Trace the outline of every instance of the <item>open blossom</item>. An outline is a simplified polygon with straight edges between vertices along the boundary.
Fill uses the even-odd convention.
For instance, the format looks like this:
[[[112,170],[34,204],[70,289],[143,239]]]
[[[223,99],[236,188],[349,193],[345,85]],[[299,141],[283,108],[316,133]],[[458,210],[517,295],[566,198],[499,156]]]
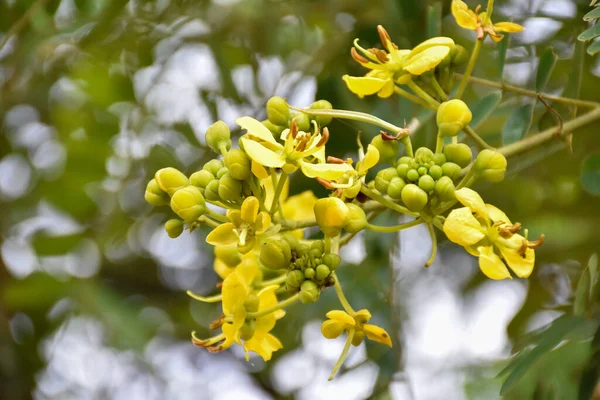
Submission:
[[[487,33],[491,39],[497,42],[501,41],[504,36],[501,32],[508,33],[514,33],[519,32],[525,29],[523,26],[510,22],[501,22],[494,24],[492,22],[487,16],[487,12],[477,12],[479,7],[474,11],[468,8],[467,4],[461,0],[453,0],[451,8],[453,16],[454,16],[459,26],[466,29],[477,31],[479,39],[483,39],[483,34]]]
[[[352,344],[357,347],[363,340],[365,335],[369,339],[388,346],[392,347],[391,339],[388,333],[382,328],[372,324],[366,324],[372,316],[368,310],[365,309],[355,312],[353,317],[344,311],[338,310],[329,311],[326,315],[328,319],[322,323],[322,334],[328,339],[338,338],[343,332],[353,330],[354,334]]]

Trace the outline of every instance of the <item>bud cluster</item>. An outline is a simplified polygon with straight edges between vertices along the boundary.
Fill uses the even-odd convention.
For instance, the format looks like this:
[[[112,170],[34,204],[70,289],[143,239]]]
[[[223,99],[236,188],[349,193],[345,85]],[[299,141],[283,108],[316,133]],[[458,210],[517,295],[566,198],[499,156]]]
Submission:
[[[310,132],[312,121],[315,121],[319,127],[323,127],[329,124],[332,118],[322,116],[312,117],[302,113],[293,113],[283,98],[275,96],[269,99],[266,106],[267,120],[261,122],[275,135],[278,136],[284,130],[290,127],[293,120],[299,131]],[[312,109],[332,109],[331,103],[325,100],[319,100],[312,103],[309,108]]]

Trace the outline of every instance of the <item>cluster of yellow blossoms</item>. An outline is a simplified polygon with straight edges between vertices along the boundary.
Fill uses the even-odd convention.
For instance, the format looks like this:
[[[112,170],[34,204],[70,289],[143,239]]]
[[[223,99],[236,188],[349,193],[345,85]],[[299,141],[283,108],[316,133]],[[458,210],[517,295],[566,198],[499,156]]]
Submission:
[[[165,228],[170,237],[178,237],[186,229],[192,231],[202,226],[211,228],[205,241],[214,247],[215,257],[214,269],[223,281],[218,286],[221,292],[211,298],[188,293],[200,302],[222,302],[222,314],[209,328],[221,330],[215,336],[204,339],[193,336],[193,343],[214,352],[223,351],[235,343],[267,360],[283,346],[271,332],[277,321],[284,317],[286,307],[298,302],[309,304],[318,301],[322,291],[333,286],[343,309],[328,312],[321,328],[325,338],[336,338],[345,332],[347,336],[345,347],[332,373],[331,378],[343,363],[351,345],[358,346],[364,337],[392,347],[391,337],[383,328],[367,323],[372,315],[365,309],[355,311],[346,298],[335,272],[342,262],[338,250],[362,230],[394,232],[420,224],[427,225],[435,245],[434,227],[442,230],[448,238],[478,258],[481,271],[492,279],[512,278],[506,265],[519,277],[529,277],[534,265],[534,250],[542,241],[530,241],[519,233],[522,225],[512,223],[502,211],[484,202],[469,186],[478,181],[498,182],[504,178],[507,163],[502,153],[484,148],[474,158],[470,147],[457,141],[459,132],[468,130],[472,115],[467,105],[459,99],[448,100],[454,70],[467,61],[468,53],[450,38],[438,37],[428,40],[409,50],[399,50],[380,25],[378,29],[384,49],[363,49],[356,41],[351,53],[354,59],[371,70],[363,77],[343,76],[348,88],[361,97],[374,94],[386,98],[395,93],[437,110],[438,139],[436,149],[420,148],[413,152],[409,131],[392,125],[368,114],[333,109],[329,102],[321,100],[304,109],[291,108],[281,97],[271,97],[266,106],[267,119],[262,122],[246,115],[235,121],[243,132],[237,148],[233,147],[228,126],[219,120],[206,131],[206,142],[219,156],[188,176],[173,168],[160,169],[148,184],[144,198],[154,206],[168,205],[176,217],[166,221]],[[348,118],[371,123],[385,130],[374,138],[365,150],[358,140],[358,161],[326,156],[326,145],[330,136],[327,126],[332,118]],[[492,25],[488,14],[472,12],[461,0],[452,3],[452,11],[461,27],[479,30],[497,40],[501,31],[517,31],[518,25],[507,23]],[[330,196],[318,199],[310,190],[288,198],[290,176],[296,172],[314,179],[330,191]],[[414,220],[400,225],[380,226],[370,223],[375,216],[386,210],[409,215]],[[377,167],[377,174],[369,180],[369,171]],[[409,93],[397,85],[407,85],[414,93]],[[451,210],[458,201],[466,207]],[[427,266],[434,260],[436,250],[435,246]]]

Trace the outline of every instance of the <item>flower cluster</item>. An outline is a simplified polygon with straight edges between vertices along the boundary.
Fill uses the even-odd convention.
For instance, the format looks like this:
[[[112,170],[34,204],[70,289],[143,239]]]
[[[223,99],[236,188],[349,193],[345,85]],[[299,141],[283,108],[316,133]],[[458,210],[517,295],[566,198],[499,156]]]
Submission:
[[[399,50],[381,25],[378,29],[384,49],[363,49],[356,41],[352,51],[353,58],[371,71],[363,77],[343,77],[349,89],[360,97],[372,94],[387,97],[397,93],[435,110],[438,132],[436,149],[421,147],[413,151],[410,132],[367,114],[334,109],[329,102],[321,100],[304,109],[291,108],[281,97],[271,97],[266,106],[267,120],[260,121],[246,115],[235,120],[241,131],[237,148],[233,144],[229,127],[219,120],[206,131],[206,144],[218,155],[188,176],[174,168],[161,168],[147,185],[145,198],[152,206],[168,206],[174,215],[164,225],[171,238],[202,227],[210,229],[205,241],[214,247],[214,269],[222,280],[215,295],[207,297],[189,293],[195,300],[222,303],[222,315],[208,327],[218,331],[214,336],[202,339],[193,334],[193,343],[216,353],[236,344],[268,361],[283,344],[271,333],[285,313],[285,308],[295,303],[310,304],[318,301],[322,291],[334,288],[343,309],[328,312],[321,331],[326,338],[336,338],[346,332],[346,344],[331,378],[343,363],[351,345],[357,346],[366,338],[390,346],[393,338],[382,328],[368,323],[372,315],[366,308],[355,312],[346,298],[335,270],[344,265],[338,250],[360,231],[396,232],[418,224],[426,224],[435,243],[434,227],[442,230],[448,238],[479,259],[481,270],[492,279],[511,278],[507,265],[519,277],[530,276],[534,263],[534,250],[542,241],[530,241],[519,233],[521,225],[510,221],[499,209],[484,203],[476,192],[468,188],[478,181],[497,182],[504,178],[507,162],[501,153],[492,149],[482,149],[474,156],[471,147],[457,141],[460,131],[470,132],[471,110],[461,99],[448,100],[454,70],[466,61],[468,53],[450,38],[436,37],[407,50]],[[327,127],[332,118],[345,118],[364,121],[383,129],[366,147],[358,140],[357,159],[343,159],[327,154],[326,146],[331,135]],[[461,26],[480,28],[493,38],[508,25],[492,25],[487,16],[473,13],[461,1],[454,1],[452,10]],[[319,199],[310,191],[288,197],[290,179],[295,173],[316,180],[330,192],[328,196]],[[379,226],[371,223],[374,217],[386,210],[414,217],[409,223],[392,226]],[[407,85],[414,93],[405,92],[399,85]],[[457,201],[466,206],[452,210]],[[428,266],[435,256],[435,246]]]

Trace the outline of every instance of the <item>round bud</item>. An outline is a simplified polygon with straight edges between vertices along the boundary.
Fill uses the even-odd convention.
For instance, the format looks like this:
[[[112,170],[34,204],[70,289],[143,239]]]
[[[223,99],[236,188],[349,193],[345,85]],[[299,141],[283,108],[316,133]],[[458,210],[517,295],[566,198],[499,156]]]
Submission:
[[[466,126],[471,122],[472,114],[466,103],[458,99],[454,99],[443,103],[439,107],[437,113],[438,134],[441,136],[456,136]]]
[[[422,164],[426,163],[433,160],[434,158],[434,154],[429,148],[425,147],[421,147],[416,150],[414,159],[419,163]]]
[[[398,142],[394,140],[384,140],[382,135],[377,135],[372,139],[370,144],[374,146],[379,152],[381,160],[386,163],[391,164],[393,163],[397,156],[398,150]]]
[[[334,107],[332,105],[329,101],[325,100],[319,100],[312,103],[309,108],[312,109],[320,109],[324,110],[331,109]],[[327,125],[331,122],[332,118],[333,117],[327,116],[316,116],[315,119],[319,126],[323,127]]]
[[[296,121],[296,125],[299,131],[308,132],[310,129],[310,117],[306,114],[302,113],[298,113],[294,116],[293,121],[294,119]]]
[[[286,127],[282,126],[276,125],[272,123],[267,119],[260,122],[276,137],[279,137],[281,133],[285,128]]]
[[[413,158],[408,156],[404,156],[400,158],[399,158],[397,162],[397,165],[405,164],[410,165],[413,160]]]
[[[434,154],[434,160],[433,160],[435,164],[440,166],[444,164],[446,162],[446,158],[445,155],[440,153],[441,154]]]
[[[333,271],[338,268],[341,262],[341,260],[340,256],[334,253],[328,253],[323,256],[322,261],[324,264],[328,266],[331,271]]]
[[[427,193],[428,193],[433,190],[435,186],[435,182],[433,178],[429,175],[424,175],[419,178],[418,184],[419,188],[420,188]]]
[[[471,148],[467,145],[463,143],[457,144],[450,144],[445,146],[443,152],[448,162],[452,162],[457,164],[463,168],[467,166],[471,161],[472,159],[472,153]]]
[[[437,180],[443,176],[443,169],[438,165],[434,165],[430,167],[428,171],[428,175],[432,177],[435,180]]]
[[[365,228],[367,224],[367,220],[366,215],[363,209],[356,204],[348,203],[346,205],[348,209],[348,213],[346,218],[346,222],[344,228],[347,232],[352,233],[357,233]],[[399,179],[398,177],[394,179]]]
[[[210,126],[206,132],[205,137],[207,145],[214,151],[218,153],[222,153],[222,149],[226,151],[230,149],[231,147],[230,131],[226,123],[220,120]]]
[[[387,193],[387,189],[390,182],[393,178],[398,176],[398,173],[395,168],[389,167],[378,172],[375,179],[375,187],[379,192],[383,193]]]
[[[290,116],[290,110],[284,99],[278,96],[274,96],[267,101],[266,108],[268,120],[275,125],[284,126],[288,125]]]
[[[213,174],[206,170],[201,170],[194,173],[190,176],[190,184],[203,189],[207,187],[209,183],[215,179]]]
[[[260,299],[256,294],[252,293],[251,293],[246,297],[246,299],[243,304],[246,311],[249,312],[257,312],[259,308],[260,303]]]
[[[399,177],[404,179],[405,178],[407,177],[407,172],[408,172],[410,168],[408,164],[399,164],[396,169]]]
[[[245,180],[251,176],[251,162],[249,157],[242,150],[238,149],[232,149],[224,156],[224,164],[233,178],[239,180]]]
[[[427,193],[425,192],[415,184],[407,184],[402,191],[402,201],[410,211],[417,212],[421,211],[427,203],[428,199]]]
[[[214,179],[216,180],[211,181],[206,187],[204,191],[205,198],[211,201],[217,201],[221,200],[218,193],[219,185],[219,180]]]
[[[242,190],[242,186],[241,182],[235,179],[228,173],[227,173],[219,179],[218,194],[221,199],[227,201],[235,201],[239,199],[241,195]]]
[[[154,178],[148,182],[145,192],[144,197],[147,202],[153,206],[157,206],[168,205],[170,201],[168,194],[162,191],[158,185],[158,184]]]
[[[448,176],[443,176],[436,182],[434,190],[435,195],[442,201],[447,202],[445,201],[450,201],[455,199],[455,186],[452,180]]]
[[[174,193],[171,199],[170,205],[172,210],[182,219],[187,222],[191,222],[195,221],[206,212],[205,200],[199,188],[192,186],[188,186],[181,189]]]
[[[392,179],[388,187],[388,192],[387,194],[393,199],[397,199],[395,200],[401,199],[401,194],[403,189],[405,185],[405,181],[402,178],[399,177]]]
[[[442,165],[443,174],[446,176],[450,177],[453,181],[457,179],[461,176],[462,169],[459,165],[451,162],[447,162]]]
[[[219,179],[224,176],[224,175],[229,173],[229,169],[228,171],[227,167],[223,166],[217,171],[216,175],[215,175],[217,179]]]
[[[420,176],[427,174],[428,170],[428,168],[423,166],[422,166],[418,168],[417,171]]]
[[[459,66],[466,63],[467,62],[469,58],[469,54],[468,52],[463,46],[455,44],[455,46],[451,49],[450,54],[452,58],[452,65],[455,66]]]
[[[216,176],[218,172],[223,166],[223,165],[221,161],[216,159],[213,159],[209,161],[203,166],[203,170],[205,170],[209,172],[214,176]]]
[[[281,238],[286,241],[289,245],[291,250],[293,250],[297,249],[300,243],[299,242],[294,236],[287,234],[281,236]]]
[[[240,264],[242,260],[239,253],[237,248],[237,244],[230,245],[223,245],[214,247],[215,258],[221,261],[231,268],[235,267]]]
[[[304,270],[304,275],[306,279],[313,279],[315,276],[316,272],[313,268],[309,267]]]
[[[300,301],[304,304],[308,304],[313,303],[317,301],[319,297],[319,289],[317,285],[313,281],[309,280],[305,280],[301,285],[301,290],[299,296]]]
[[[415,169],[409,169],[407,173],[407,179],[410,181],[417,181],[419,178],[419,174],[417,170]]]
[[[311,243],[311,250],[317,250],[318,254],[318,256],[321,256],[323,254],[324,250],[324,242],[321,240],[315,240],[315,241]]]
[[[473,170],[476,175],[482,179],[491,182],[499,182],[503,180],[506,171],[507,163],[506,158],[500,152],[485,149],[480,152],[476,158],[473,166]]]
[[[184,229],[184,222],[178,219],[169,219],[165,224],[165,229],[169,237],[174,238],[175,238],[179,237],[182,233]]]
[[[346,223],[346,219],[349,212],[348,208],[344,202],[340,199],[335,197],[330,197],[328,198],[323,198],[316,201],[314,207],[314,212],[317,223],[325,235],[330,236],[335,236],[339,234]]]
[[[285,240],[269,239],[261,245],[260,259],[261,263],[266,267],[273,270],[286,269],[290,266],[291,258],[291,250],[289,245]]]
[[[286,284],[294,288],[299,288],[305,279],[305,275],[299,270],[293,270],[288,273],[286,277]]]
[[[239,333],[240,339],[245,340],[249,340],[254,336],[255,330],[255,321],[252,319],[248,320],[246,320],[241,327],[240,326]]]
[[[315,271],[316,271],[316,279],[320,281],[324,280],[329,276],[331,271],[330,270],[327,266],[328,265],[321,264],[319,265],[318,265]]]
[[[178,190],[185,187],[189,185],[189,180],[183,173],[176,169],[171,167],[167,167],[159,170],[155,173],[155,179],[157,183],[161,190],[167,193],[171,196]]]

